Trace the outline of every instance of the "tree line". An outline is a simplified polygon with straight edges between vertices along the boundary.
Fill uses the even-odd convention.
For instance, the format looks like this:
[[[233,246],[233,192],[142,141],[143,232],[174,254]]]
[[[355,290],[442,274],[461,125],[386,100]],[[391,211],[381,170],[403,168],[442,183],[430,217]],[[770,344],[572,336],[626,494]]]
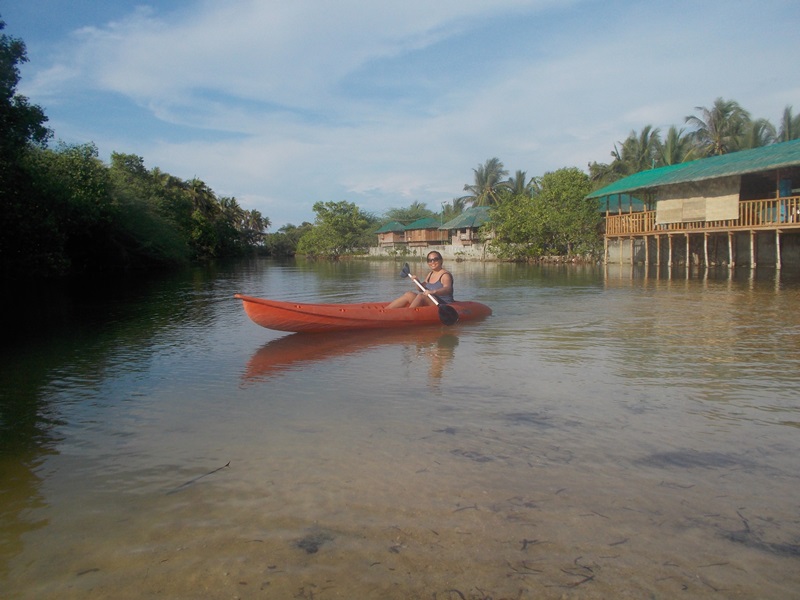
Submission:
[[[596,204],[584,198],[593,190],[638,171],[800,138],[800,120],[788,105],[777,128],[766,119],[755,119],[736,102],[718,98],[711,108],[695,107],[699,114],[686,116],[683,129],[672,125],[665,136],[650,124],[614,145],[609,163],[590,162],[587,174],[572,166],[533,177],[518,169],[511,177],[500,159],[490,158],[473,170],[472,181],[464,185],[464,194],[442,204],[442,212],[429,210],[423,202],[389,210],[379,218],[348,201],[314,203],[315,222],[284,226],[273,233],[266,233],[271,221],[256,210],[244,210],[234,197],[219,197],[201,179],[182,180],[156,168],[147,169],[141,156],[112,152],[110,165],[100,160],[95,145],[50,144],[52,136],[43,110],[15,92],[20,79],[19,65],[27,61],[24,42],[2,33],[6,25],[0,20],[0,265],[1,277],[36,277],[182,264],[194,260],[241,255],[255,251],[273,255],[303,254],[314,257],[334,258],[347,254],[362,253],[377,242],[375,231],[390,220],[407,224],[425,217],[439,217],[446,222],[474,205],[490,207],[491,250],[504,259],[524,260],[543,255],[592,254],[600,249],[602,216]]]
[[[27,61],[25,43],[2,32],[6,24],[0,20],[0,232],[0,275],[6,278],[39,278],[70,274],[107,272],[116,270],[180,264],[199,259],[240,255],[264,245],[269,220],[256,210],[244,210],[233,197],[219,197],[201,179],[182,180],[156,168],[147,169],[141,156],[113,152],[109,165],[100,160],[94,144],[48,144],[53,136],[43,110],[15,92],[20,80],[19,66]]]
[[[407,207],[390,209],[381,220],[358,213],[356,205],[339,204],[342,213],[338,221],[331,219],[330,211],[319,212],[312,230],[319,227],[327,232],[325,236],[314,235],[315,245],[301,244],[298,249],[318,255],[338,255],[343,251],[363,251],[375,241],[368,233],[391,221],[407,224],[426,217],[440,216],[446,222],[472,206],[485,206],[490,208],[490,224],[485,230],[490,250],[501,258],[512,260],[528,260],[547,255],[595,255],[601,250],[603,215],[596,201],[585,199],[589,193],[622,178],[645,170],[800,138],[800,116],[794,116],[792,106],[785,107],[780,124],[776,128],[768,119],[754,118],[735,101],[717,98],[711,108],[695,107],[698,114],[685,116],[684,124],[690,129],[671,126],[663,140],[659,129],[647,124],[640,132],[632,131],[626,139],[614,145],[609,163],[590,162],[587,174],[574,167],[564,168],[529,178],[526,171],[517,170],[512,177],[499,158],[490,158],[473,170],[473,181],[464,185],[465,194],[443,204],[441,213],[429,210],[424,203],[415,202]],[[332,240],[362,240],[346,249]],[[346,220],[345,214],[358,215],[358,219]]]
[[[585,199],[588,194],[617,180],[645,170],[768,145],[800,138],[800,115],[794,115],[792,106],[785,106],[778,128],[765,118],[755,118],[736,101],[717,98],[711,107],[694,107],[698,114],[685,116],[684,123],[689,129],[672,125],[662,140],[660,129],[647,124],[640,132],[632,131],[625,140],[615,144],[609,163],[592,162],[588,166],[588,175],[576,168],[564,168],[529,179],[525,171],[517,170],[512,177],[498,158],[490,158],[473,170],[473,182],[464,185],[465,195],[454,199],[443,208],[443,215],[455,215],[470,206],[489,206],[491,228],[490,249],[502,258],[522,260],[548,255],[595,254],[602,245],[602,215],[595,201]],[[416,207],[413,216],[425,216],[424,206]],[[403,217],[402,210],[388,216]]]

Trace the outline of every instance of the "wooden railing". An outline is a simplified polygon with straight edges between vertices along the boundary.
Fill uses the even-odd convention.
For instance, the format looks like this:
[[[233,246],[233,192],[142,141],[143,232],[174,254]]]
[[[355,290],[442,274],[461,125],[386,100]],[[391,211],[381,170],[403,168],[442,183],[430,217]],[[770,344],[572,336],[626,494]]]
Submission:
[[[800,228],[800,195],[778,199],[745,201],[739,202],[739,218],[730,220],[669,223],[656,225],[656,211],[633,212],[606,216],[606,236],[650,235],[664,233],[677,233],[732,230]]]

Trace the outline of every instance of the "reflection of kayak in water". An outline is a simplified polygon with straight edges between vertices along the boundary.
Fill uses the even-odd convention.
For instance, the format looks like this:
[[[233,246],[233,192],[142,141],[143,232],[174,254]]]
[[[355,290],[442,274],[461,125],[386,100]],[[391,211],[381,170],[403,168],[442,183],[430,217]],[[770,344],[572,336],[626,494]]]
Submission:
[[[294,334],[271,341],[260,348],[250,359],[246,367],[244,378],[248,380],[266,379],[288,370],[297,370],[310,364],[338,357],[361,353],[384,345],[408,345],[416,347],[429,347],[437,349],[436,359],[440,353],[445,358],[452,358],[453,351],[458,342],[458,337],[450,332],[444,333],[442,329],[425,328],[418,330],[361,331],[311,334]]]
[[[386,309],[387,303],[329,304],[299,303],[275,301],[237,294],[234,297],[242,300],[245,311],[251,320],[264,327],[275,330],[297,332],[314,332],[390,328],[404,328],[421,325],[438,325],[442,323],[439,307],[433,305],[414,308]],[[457,313],[459,322],[484,318],[492,314],[491,308],[483,304],[469,301],[458,301],[445,305]]]

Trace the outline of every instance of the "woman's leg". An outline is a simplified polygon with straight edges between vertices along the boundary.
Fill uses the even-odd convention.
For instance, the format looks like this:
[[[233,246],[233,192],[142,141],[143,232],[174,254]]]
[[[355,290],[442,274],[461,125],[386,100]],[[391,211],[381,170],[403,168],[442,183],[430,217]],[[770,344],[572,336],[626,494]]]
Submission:
[[[404,294],[398,298],[389,303],[388,308],[397,308],[406,307],[410,305],[418,296],[415,292],[409,291]]]
[[[409,307],[414,308],[421,306],[432,305],[434,304],[430,297],[423,294],[416,294],[414,299],[410,302]]]

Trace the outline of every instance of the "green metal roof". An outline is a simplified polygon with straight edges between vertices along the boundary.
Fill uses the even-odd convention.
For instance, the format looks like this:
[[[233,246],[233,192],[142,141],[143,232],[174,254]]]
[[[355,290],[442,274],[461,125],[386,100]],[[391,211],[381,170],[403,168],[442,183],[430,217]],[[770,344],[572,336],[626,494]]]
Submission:
[[[406,231],[412,230],[431,229],[438,229],[441,223],[440,219],[433,217],[427,217],[419,219],[404,227]]]
[[[489,220],[489,207],[482,206],[480,207],[472,207],[465,210],[462,214],[443,224],[439,229],[443,230],[469,228],[478,228]]]
[[[796,166],[800,166],[800,139],[749,150],[745,150],[640,172],[617,181],[588,195],[587,198],[598,198],[622,193],[674,184],[698,181],[771,170]]]
[[[397,221],[391,221],[378,229],[375,233],[401,232],[405,230],[405,226]]]

